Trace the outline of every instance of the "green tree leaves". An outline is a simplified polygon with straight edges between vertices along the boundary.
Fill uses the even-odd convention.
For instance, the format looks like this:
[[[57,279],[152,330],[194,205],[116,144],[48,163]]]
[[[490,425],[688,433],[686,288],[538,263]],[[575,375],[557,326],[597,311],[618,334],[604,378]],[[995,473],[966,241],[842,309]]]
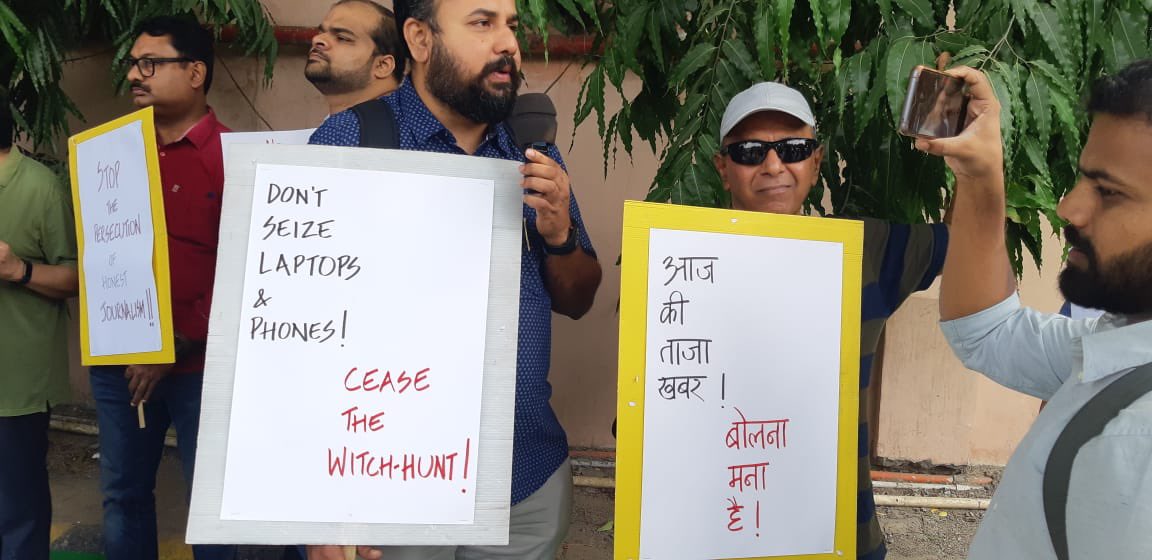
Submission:
[[[988,73],[1004,107],[1001,123],[1006,148],[1010,251],[1019,266],[1026,250],[1038,261],[1043,219],[1059,226],[1055,204],[1075,179],[1077,160],[1088,121],[1080,102],[1093,80],[1149,53],[1150,0],[599,0],[593,11],[581,0],[581,12],[600,14],[604,64],[621,62],[642,81],[640,93],[624,97],[626,109],[617,119],[604,114],[605,81],[596,70],[586,79],[577,125],[597,113],[605,147],[622,144],[629,153],[634,132],[660,154],[661,164],[647,199],[699,205],[725,205],[728,200],[710,160],[718,148],[719,119],[730,96],[759,80],[780,80],[803,91],[814,106],[826,155],[822,179],[811,200],[814,211],[906,221],[938,220],[950,196],[951,178],[940,159],[918,154],[896,130],[911,68],[917,64],[933,65],[938,54],[948,52],[957,63],[980,67]],[[832,208],[819,206],[822,189],[831,192]],[[569,13],[569,0],[542,0]],[[639,11],[646,13],[641,23],[628,18]],[[639,34],[649,38],[638,43],[633,38]]]
[[[68,51],[85,44],[110,44],[115,60],[119,60],[130,48],[135,27],[146,18],[163,14],[192,14],[218,31],[222,25],[235,25],[237,29],[235,44],[247,54],[265,58],[265,78],[270,80],[278,48],[269,19],[260,0],[67,0],[55,2],[35,2],[31,0],[0,1],[0,31],[6,47],[0,51],[0,91],[6,91],[20,132],[29,136],[37,147],[51,148],[55,141],[68,134],[68,116],[83,117],[59,85]],[[122,81],[122,72],[117,67],[109,72],[110,84]]]

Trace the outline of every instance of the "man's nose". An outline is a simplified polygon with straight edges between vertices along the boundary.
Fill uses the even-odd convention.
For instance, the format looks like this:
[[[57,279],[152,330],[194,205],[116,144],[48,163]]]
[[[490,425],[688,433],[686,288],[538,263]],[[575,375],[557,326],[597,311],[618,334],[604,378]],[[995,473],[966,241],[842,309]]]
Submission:
[[[785,166],[775,149],[769,149],[764,160],[761,165],[761,171],[768,174],[777,175],[785,171]]]
[[[328,43],[326,33],[321,32],[316,34],[311,41],[311,48],[315,49],[324,50],[328,49]]]
[[[143,76],[139,69],[138,64],[135,63],[128,66],[126,75],[126,79],[129,83],[143,81]]]
[[[1091,182],[1085,178],[1081,177],[1074,186],[1061,200],[1058,205],[1057,214],[1062,218],[1078,229],[1086,227],[1089,223],[1096,207],[1096,203],[1093,197]]]
[[[519,42],[513,29],[504,25],[496,40],[493,44],[493,48],[496,54],[503,55],[517,56],[519,53]]]

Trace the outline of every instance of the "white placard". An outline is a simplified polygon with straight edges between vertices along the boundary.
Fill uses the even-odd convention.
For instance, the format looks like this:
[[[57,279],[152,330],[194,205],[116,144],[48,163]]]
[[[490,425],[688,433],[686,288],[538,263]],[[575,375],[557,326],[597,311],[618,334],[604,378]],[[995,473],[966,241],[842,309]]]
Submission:
[[[473,522],[492,227],[493,181],[417,174],[258,164],[252,207],[252,223],[241,317],[222,512],[222,519],[243,520],[452,524]],[[291,449],[291,461],[272,459]],[[277,430],[268,431],[268,418],[277,418]],[[379,501],[361,499],[372,494],[388,497]]]
[[[76,147],[76,175],[78,182],[84,253],[82,257],[91,356],[103,356],[160,351],[162,344],[155,276],[153,268],[154,233],[147,162],[141,122],[136,121],[80,143]]]
[[[500,544],[507,543],[521,250],[522,194],[517,163],[486,158],[359,148],[233,144],[226,174],[218,264],[210,324],[196,469],[187,538],[189,543],[284,544]]]
[[[842,244],[744,235],[652,229],[649,248],[647,340],[640,557],[645,559],[740,558],[827,553],[833,551],[835,531],[843,257]]]
[[[306,145],[315,128],[294,130],[280,131],[228,132],[220,135],[222,154],[225,169],[228,165],[230,146],[238,144],[268,144],[291,145]]]

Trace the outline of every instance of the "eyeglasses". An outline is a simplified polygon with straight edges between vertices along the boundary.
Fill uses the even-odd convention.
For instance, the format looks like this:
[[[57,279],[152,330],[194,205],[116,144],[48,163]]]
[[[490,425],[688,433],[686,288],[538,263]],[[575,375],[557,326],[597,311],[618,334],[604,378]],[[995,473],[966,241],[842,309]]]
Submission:
[[[770,150],[775,150],[780,159],[784,163],[795,163],[806,160],[812,156],[819,144],[816,140],[807,138],[787,138],[773,142],[754,140],[736,142],[722,147],[720,153],[728,156],[736,163],[743,165],[759,165],[764,162]]]
[[[133,65],[137,68],[143,77],[150,77],[154,76],[156,70],[156,66],[160,64],[182,62],[195,62],[193,58],[185,57],[151,58],[141,58],[125,57],[121,62],[126,69],[130,69]]]

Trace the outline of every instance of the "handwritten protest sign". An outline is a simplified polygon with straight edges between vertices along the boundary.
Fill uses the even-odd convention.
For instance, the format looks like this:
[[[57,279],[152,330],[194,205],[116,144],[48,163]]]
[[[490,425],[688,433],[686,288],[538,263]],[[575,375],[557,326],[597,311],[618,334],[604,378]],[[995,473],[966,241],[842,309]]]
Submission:
[[[507,537],[520,256],[521,194],[516,163],[481,158],[316,146],[234,145],[227,173],[218,273],[210,328],[200,439],[188,535],[189,542],[385,544],[504,543]]]
[[[299,521],[339,521],[354,518],[369,522],[471,523],[474,503],[475,469],[469,470],[479,446],[479,398],[482,382],[492,224],[493,181],[392,172],[258,165],[249,247],[236,369],[247,374],[236,378],[222,514],[224,518]],[[263,418],[287,418],[300,429],[286,430],[281,441],[267,436]],[[269,472],[265,461],[287,445],[295,448],[297,458]],[[390,496],[382,503],[361,499],[364,485],[347,483],[364,478]],[[293,395],[309,395],[310,405],[303,408]],[[297,489],[289,494],[279,490],[289,483]],[[298,484],[316,473],[312,484]]]
[[[617,558],[838,558],[854,556],[858,341],[862,228],[858,222],[636,203],[626,203],[623,262],[616,552]]]
[[[147,108],[74,136],[69,139],[70,168],[80,259],[81,358],[83,365],[157,363],[170,363],[174,360],[166,229],[151,107]]]

